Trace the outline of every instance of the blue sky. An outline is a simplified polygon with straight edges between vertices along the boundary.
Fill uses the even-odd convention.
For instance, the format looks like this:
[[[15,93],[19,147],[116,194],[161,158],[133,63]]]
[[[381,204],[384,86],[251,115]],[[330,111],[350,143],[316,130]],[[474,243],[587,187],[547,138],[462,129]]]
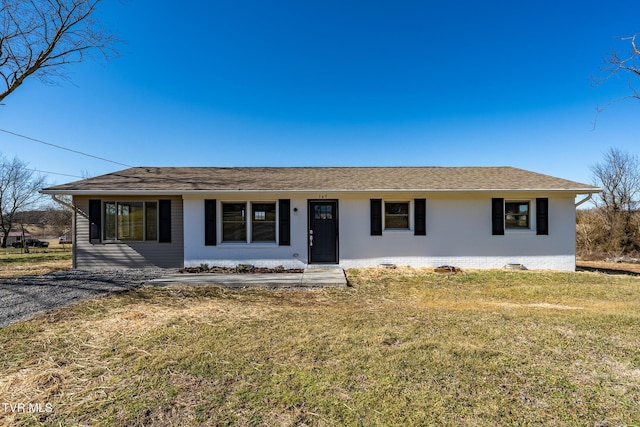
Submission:
[[[615,79],[593,88],[591,79],[613,47],[625,53],[630,46],[619,39],[640,32],[640,2],[634,1],[430,1],[229,1],[183,2],[129,0],[125,2],[104,1],[97,16],[123,40],[120,57],[107,62],[86,62],[68,67],[68,79],[48,86],[32,78],[6,99],[0,109],[0,128],[130,165],[149,166],[513,166],[584,182],[592,180],[589,169],[611,145],[635,154],[639,153],[640,103],[631,101],[615,104],[602,112],[594,129],[597,108],[628,93],[627,80]],[[0,133],[0,152],[7,157],[17,156],[35,169],[80,176],[109,173],[123,167]],[[69,182],[75,178],[50,174],[50,183]]]

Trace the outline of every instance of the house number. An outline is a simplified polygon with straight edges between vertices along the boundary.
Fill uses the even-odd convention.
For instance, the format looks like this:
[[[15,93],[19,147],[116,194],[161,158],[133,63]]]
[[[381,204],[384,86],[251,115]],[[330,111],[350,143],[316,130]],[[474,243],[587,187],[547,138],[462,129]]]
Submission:
[[[327,195],[325,194],[320,194],[318,198],[321,199],[326,199],[327,197]]]

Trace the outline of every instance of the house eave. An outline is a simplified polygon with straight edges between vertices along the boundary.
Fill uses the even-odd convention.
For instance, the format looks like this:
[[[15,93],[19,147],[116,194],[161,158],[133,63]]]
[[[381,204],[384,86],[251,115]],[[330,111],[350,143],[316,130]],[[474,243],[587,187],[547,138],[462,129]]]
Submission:
[[[176,191],[167,189],[163,190],[41,190],[41,194],[56,195],[87,196],[114,196],[119,195],[124,196],[183,195],[216,194],[259,193],[273,194],[282,193],[300,194],[317,193],[329,194],[352,193],[463,193],[517,193],[522,192],[543,193],[573,193],[577,195],[603,192],[600,188],[589,188],[525,188],[459,189],[395,189],[391,188],[371,189],[300,189],[296,190],[276,189],[237,189],[183,190]]]

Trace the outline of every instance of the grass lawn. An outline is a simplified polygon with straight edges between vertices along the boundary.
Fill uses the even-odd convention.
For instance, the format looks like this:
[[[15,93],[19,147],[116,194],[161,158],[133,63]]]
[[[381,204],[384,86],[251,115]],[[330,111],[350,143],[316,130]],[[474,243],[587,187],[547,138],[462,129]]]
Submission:
[[[136,291],[79,303],[48,315],[0,329],[0,421],[13,425],[273,425],[365,426],[454,425],[476,426],[493,425],[595,426],[640,425],[640,277],[582,273],[487,271],[449,277],[421,269],[391,269],[348,270],[351,288],[308,291],[233,291],[210,287],[142,288]],[[42,412],[17,414],[2,410],[2,402],[39,404]]]
[[[0,279],[4,278],[28,275],[44,274],[56,271],[71,269],[72,252],[70,246],[64,247],[54,242],[50,248],[29,248],[29,253],[23,253],[22,248],[0,248]],[[2,402],[0,400],[0,407]]]

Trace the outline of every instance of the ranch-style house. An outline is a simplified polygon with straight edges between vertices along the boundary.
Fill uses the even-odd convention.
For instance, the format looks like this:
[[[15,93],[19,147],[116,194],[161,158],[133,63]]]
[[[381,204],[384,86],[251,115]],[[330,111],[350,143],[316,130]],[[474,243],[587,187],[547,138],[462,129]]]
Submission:
[[[74,212],[73,237],[73,266],[80,269],[197,266],[204,263],[214,266],[234,266],[241,264],[269,267],[297,268],[318,265],[335,265],[345,268],[378,266],[384,264],[423,266],[451,265],[462,268],[500,268],[507,264],[521,264],[529,269],[575,270],[576,196],[600,192],[598,187],[510,167],[135,167],[105,175],[47,188],[41,192],[54,196],[71,195]]]

